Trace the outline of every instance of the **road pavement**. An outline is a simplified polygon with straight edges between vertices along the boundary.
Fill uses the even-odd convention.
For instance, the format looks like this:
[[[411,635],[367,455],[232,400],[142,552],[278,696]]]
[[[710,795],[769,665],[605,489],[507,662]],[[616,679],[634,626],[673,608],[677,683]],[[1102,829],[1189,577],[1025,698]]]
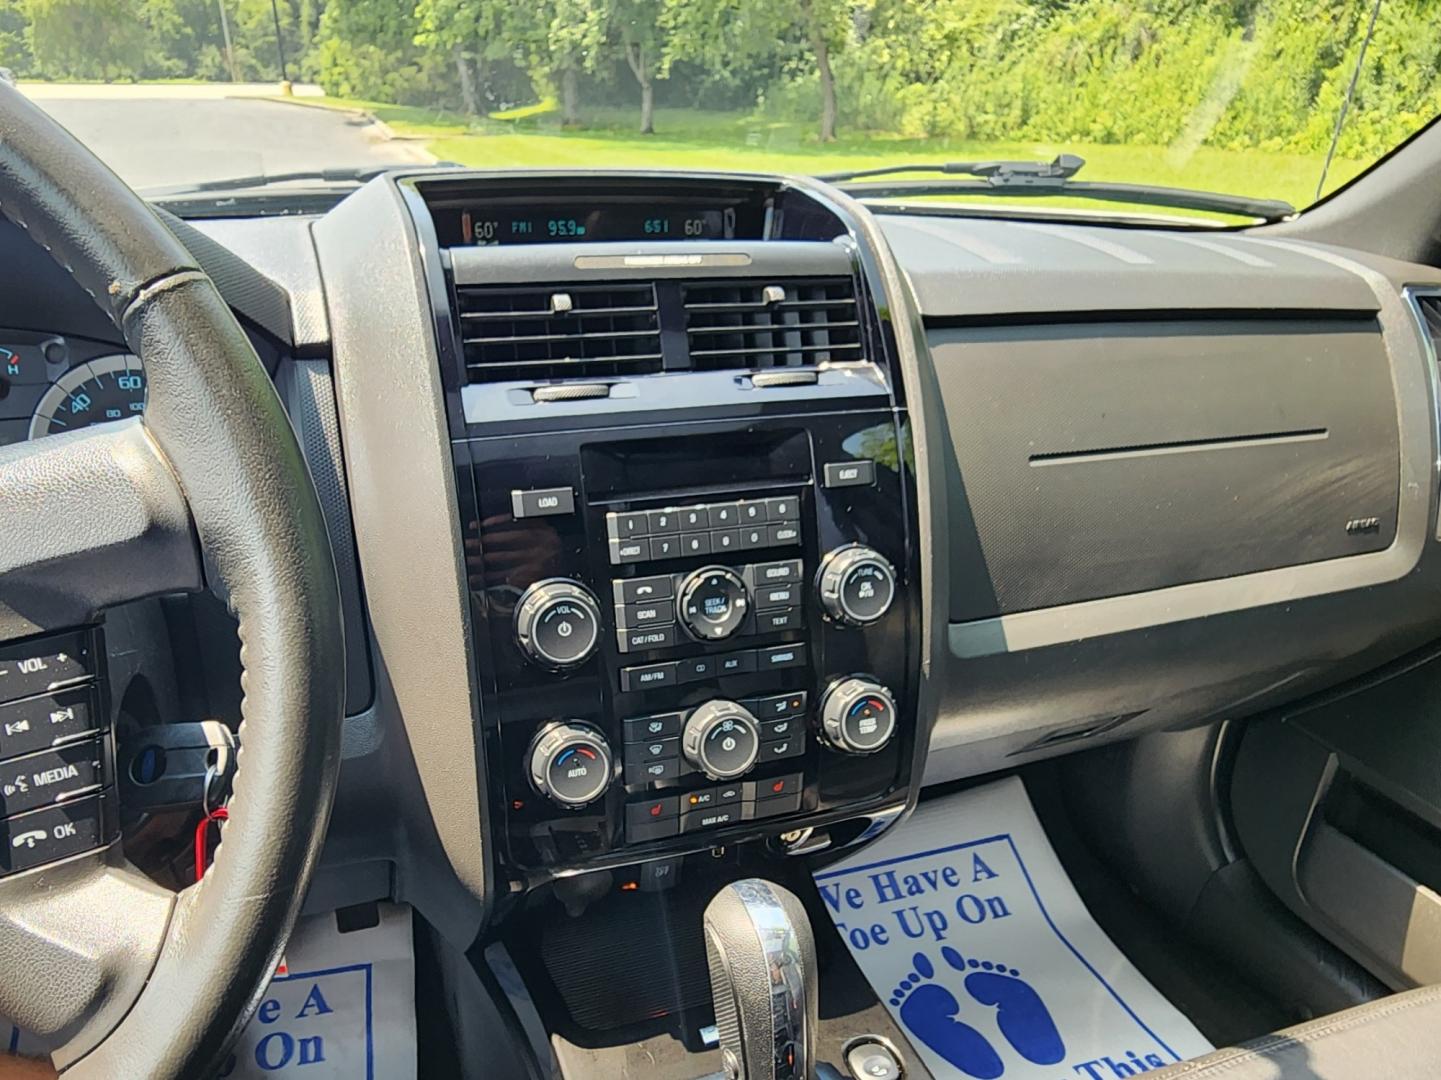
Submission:
[[[388,128],[359,114],[305,104],[317,91],[303,86],[297,103],[265,100],[259,94],[278,92],[273,85],[191,84],[116,85],[58,84],[21,84],[21,88],[137,189],[240,176],[363,165],[422,163],[433,160],[418,143],[390,138]]]

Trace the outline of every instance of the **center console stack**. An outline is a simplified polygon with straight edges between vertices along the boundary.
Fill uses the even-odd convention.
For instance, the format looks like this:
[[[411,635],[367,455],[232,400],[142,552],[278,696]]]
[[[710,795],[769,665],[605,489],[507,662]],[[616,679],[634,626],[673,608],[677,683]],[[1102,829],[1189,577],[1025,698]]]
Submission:
[[[847,216],[816,187],[768,178],[463,174],[404,183],[424,251],[439,337],[468,578],[492,827],[506,869],[527,880],[763,839],[801,850],[821,833],[833,845],[869,836],[906,806],[917,773],[920,616],[913,463],[906,403],[888,320],[899,304],[884,294],[872,257]]]

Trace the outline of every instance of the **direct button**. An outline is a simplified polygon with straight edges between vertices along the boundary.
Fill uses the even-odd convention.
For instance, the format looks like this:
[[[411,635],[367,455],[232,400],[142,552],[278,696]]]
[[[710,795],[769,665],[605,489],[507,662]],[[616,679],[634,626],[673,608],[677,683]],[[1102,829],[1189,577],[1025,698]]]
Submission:
[[[95,795],[33,812],[0,823],[0,875],[11,874],[102,846],[104,838],[102,832],[102,796]]]
[[[96,727],[93,711],[92,692],[88,687],[26,699],[0,707],[0,760],[46,748],[94,731]]]
[[[862,461],[826,463],[823,469],[823,483],[826,488],[838,488],[856,486],[867,486],[873,484],[875,479],[874,462],[869,460]]]
[[[16,759],[0,766],[0,816],[8,816],[39,808],[101,784],[101,742],[97,739]]]

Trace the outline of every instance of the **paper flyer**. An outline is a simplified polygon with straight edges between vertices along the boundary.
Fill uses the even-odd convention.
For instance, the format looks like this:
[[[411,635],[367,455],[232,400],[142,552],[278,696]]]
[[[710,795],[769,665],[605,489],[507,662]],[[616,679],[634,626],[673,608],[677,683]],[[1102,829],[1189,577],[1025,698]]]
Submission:
[[[856,961],[932,1073],[943,1080],[1123,1080],[1211,1051],[1212,1046],[1129,962],[1090,917],[1047,841],[1021,781],[1014,778],[923,804],[909,820],[845,862],[815,875],[824,903]]]

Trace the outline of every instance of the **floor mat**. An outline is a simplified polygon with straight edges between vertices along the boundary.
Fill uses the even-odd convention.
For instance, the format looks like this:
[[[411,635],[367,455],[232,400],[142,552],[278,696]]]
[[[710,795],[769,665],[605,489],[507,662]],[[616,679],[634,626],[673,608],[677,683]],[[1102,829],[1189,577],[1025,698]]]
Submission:
[[[862,971],[905,1031],[930,1071],[941,1080],[1054,1080],[1062,1076],[1099,1080],[1135,1076],[1213,1049],[1195,1027],[1142,977],[1092,920],[1052,851],[1020,780],[1010,779],[923,804],[906,823],[848,860],[815,876],[823,901]]]

